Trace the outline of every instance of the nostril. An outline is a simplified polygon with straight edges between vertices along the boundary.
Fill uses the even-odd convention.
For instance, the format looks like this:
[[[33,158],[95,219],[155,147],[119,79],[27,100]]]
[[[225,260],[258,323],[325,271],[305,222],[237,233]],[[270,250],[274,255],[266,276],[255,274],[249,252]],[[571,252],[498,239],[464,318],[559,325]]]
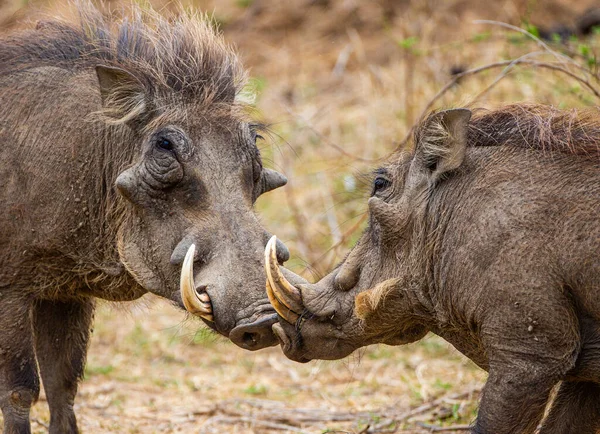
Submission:
[[[258,337],[256,333],[245,332],[242,337],[242,341],[244,345],[248,348],[252,348],[256,346],[258,343]]]
[[[263,348],[275,345],[277,344],[277,340],[271,329],[272,324],[276,322],[277,318],[274,314],[260,319],[251,324],[241,325],[234,328],[229,334],[230,340],[242,348],[253,351]]]

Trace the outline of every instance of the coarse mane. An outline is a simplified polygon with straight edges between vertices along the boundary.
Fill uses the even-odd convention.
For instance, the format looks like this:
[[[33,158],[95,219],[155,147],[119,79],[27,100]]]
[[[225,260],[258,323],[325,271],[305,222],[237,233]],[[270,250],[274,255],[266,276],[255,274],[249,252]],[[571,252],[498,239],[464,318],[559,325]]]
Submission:
[[[127,17],[116,19],[107,19],[90,3],[83,1],[75,4],[79,18],[73,22],[66,20],[56,20],[40,22],[35,29],[26,30],[0,39],[0,76],[23,71],[42,66],[53,66],[71,70],[93,68],[97,65],[117,67],[127,71],[155,95],[163,96],[175,93],[180,99],[209,104],[233,104],[244,83],[245,77],[243,68],[231,47],[225,43],[221,35],[215,30],[209,17],[202,14],[183,13],[171,19],[165,18],[153,10],[132,6]]]
[[[600,113],[597,108],[583,109],[561,110],[552,106],[526,103],[508,105],[494,110],[487,110],[481,109],[475,110],[469,124],[467,136],[468,147],[497,146],[509,146],[537,150],[543,152],[557,152],[582,156],[600,162]],[[423,126],[415,132],[416,144],[423,134]],[[421,125],[428,125],[426,120]]]

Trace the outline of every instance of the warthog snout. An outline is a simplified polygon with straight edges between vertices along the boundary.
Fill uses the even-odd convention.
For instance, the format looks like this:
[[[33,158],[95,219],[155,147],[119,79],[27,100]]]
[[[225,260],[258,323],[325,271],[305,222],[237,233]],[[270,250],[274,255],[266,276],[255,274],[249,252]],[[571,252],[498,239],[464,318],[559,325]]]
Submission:
[[[274,312],[273,314],[263,317],[251,323],[237,326],[231,331],[229,336],[230,340],[240,347],[244,349],[253,351],[267,347],[276,345],[278,342],[272,331],[272,327],[278,320],[277,316]]]

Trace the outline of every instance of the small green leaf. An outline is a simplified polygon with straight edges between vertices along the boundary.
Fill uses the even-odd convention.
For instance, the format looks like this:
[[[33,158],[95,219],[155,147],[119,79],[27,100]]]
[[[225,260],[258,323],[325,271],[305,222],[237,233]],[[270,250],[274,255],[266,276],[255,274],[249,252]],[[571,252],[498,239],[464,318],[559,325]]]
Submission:
[[[481,42],[487,40],[491,37],[491,32],[487,31],[483,32],[473,35],[471,39],[472,42]]]
[[[418,43],[418,38],[415,36],[411,36],[409,37],[398,41],[398,45],[402,48],[407,49],[411,49],[414,45]]]
[[[587,59],[588,58],[590,54],[590,50],[589,46],[584,44],[580,44],[578,47],[578,50],[581,55],[585,58]]]
[[[525,30],[532,35],[538,38],[540,37],[539,29],[534,25],[530,24],[528,24],[525,26]]]
[[[267,392],[267,387],[259,384],[257,385],[254,384],[244,389],[244,393],[252,395],[265,395]]]

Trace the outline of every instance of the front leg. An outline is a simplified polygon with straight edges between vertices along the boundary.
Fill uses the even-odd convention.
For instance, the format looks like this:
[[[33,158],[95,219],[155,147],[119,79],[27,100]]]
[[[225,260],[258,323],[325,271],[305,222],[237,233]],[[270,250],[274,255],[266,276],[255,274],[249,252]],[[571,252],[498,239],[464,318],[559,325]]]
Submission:
[[[540,434],[595,434],[600,432],[600,385],[592,382],[563,382],[552,405],[550,413],[544,422]]]
[[[50,410],[50,434],[67,433],[77,433],[78,429],[73,408],[75,396],[77,392],[78,382],[83,376],[91,324],[94,310],[94,304],[93,299],[88,298],[71,301],[59,301],[41,300],[37,302],[34,308],[33,317],[36,351],[41,375]]]
[[[476,422],[472,434],[527,434],[534,433],[543,415],[552,388],[558,380],[552,377],[536,377],[535,369],[519,372],[512,367],[508,366],[504,369],[490,370],[488,380],[484,388]]]
[[[7,291],[0,295],[0,405],[4,421],[3,434],[27,434],[31,432],[29,420],[30,408],[37,399],[39,392],[39,381],[35,358],[30,316],[31,304],[31,297],[18,293],[15,289],[15,293]]]
[[[489,377],[484,389],[477,419],[473,432],[479,434],[527,434],[534,433],[542,417],[552,389],[574,366],[581,348],[581,341],[578,318],[569,304],[569,300],[558,292],[548,290],[543,297],[534,297],[530,295],[510,304],[490,303],[494,307],[487,312],[481,327],[482,344],[489,361]]]

